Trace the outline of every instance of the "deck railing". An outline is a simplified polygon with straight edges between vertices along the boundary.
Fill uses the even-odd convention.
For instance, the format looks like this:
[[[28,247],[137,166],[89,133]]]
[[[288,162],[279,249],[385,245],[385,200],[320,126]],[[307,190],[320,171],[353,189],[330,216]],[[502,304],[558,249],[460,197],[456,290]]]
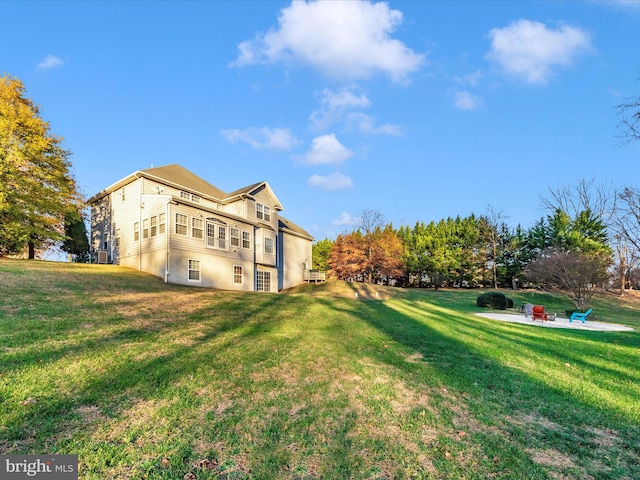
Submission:
[[[304,281],[309,282],[322,282],[326,281],[326,272],[322,271],[314,270],[305,270],[304,275]]]

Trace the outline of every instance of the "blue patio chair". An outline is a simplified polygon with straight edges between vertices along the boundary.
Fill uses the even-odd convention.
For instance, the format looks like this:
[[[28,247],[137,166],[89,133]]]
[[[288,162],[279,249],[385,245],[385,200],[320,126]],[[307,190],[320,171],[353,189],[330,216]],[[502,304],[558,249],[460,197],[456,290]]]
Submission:
[[[591,307],[590,309],[583,313],[577,312],[573,312],[570,317],[569,321],[571,322],[575,319],[580,320],[584,323],[586,322],[587,317],[591,314],[592,310]]]

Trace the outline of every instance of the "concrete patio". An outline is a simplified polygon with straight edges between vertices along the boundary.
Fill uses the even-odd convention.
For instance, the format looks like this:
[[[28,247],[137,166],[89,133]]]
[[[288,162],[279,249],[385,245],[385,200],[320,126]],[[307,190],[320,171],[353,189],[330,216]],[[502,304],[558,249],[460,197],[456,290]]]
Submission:
[[[588,320],[584,323],[575,320],[571,322],[566,318],[556,317],[555,320],[542,321],[538,320],[534,321],[529,317],[526,317],[522,314],[498,313],[476,313],[477,316],[510,323],[517,323],[548,328],[561,328],[578,330],[601,331],[633,331],[633,328],[618,324],[593,321]]]

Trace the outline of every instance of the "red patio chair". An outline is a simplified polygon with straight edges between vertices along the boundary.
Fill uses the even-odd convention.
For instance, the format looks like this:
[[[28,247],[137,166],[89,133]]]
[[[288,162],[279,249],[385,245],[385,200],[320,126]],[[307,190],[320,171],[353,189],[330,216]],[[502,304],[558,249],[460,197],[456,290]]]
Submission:
[[[540,319],[542,321],[546,321],[548,318],[548,314],[544,312],[544,307],[542,306],[537,305],[533,307],[532,314],[532,320],[535,321],[536,319]]]

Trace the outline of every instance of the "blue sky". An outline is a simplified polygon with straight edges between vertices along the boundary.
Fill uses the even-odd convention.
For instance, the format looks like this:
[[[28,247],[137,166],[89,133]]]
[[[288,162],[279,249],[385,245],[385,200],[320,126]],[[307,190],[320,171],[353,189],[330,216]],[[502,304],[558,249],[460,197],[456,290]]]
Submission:
[[[29,97],[41,106],[41,113],[72,152],[73,174],[88,197],[136,170],[177,162],[226,192],[266,179],[284,206],[283,214],[321,240],[352,229],[351,221],[366,209],[378,210],[396,227],[474,213],[483,215],[489,207],[502,213],[509,225],[529,227],[544,214],[539,200],[553,188],[573,185],[582,179],[638,187],[640,144],[622,145],[616,137],[618,119],[615,105],[640,92],[640,3],[636,1],[399,1],[381,2],[332,0],[314,3],[269,1],[0,2],[3,41],[0,45],[0,70],[23,80]]]

